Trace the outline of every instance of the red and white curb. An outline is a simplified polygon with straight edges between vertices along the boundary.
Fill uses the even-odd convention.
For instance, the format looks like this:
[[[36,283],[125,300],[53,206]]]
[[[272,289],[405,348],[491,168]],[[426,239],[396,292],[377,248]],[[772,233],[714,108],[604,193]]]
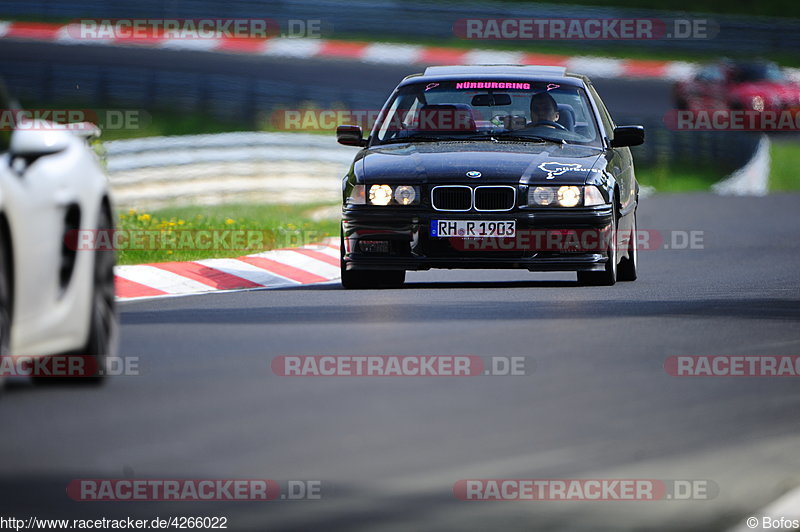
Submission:
[[[300,38],[244,39],[230,38],[208,39],[186,39],[153,37],[146,39],[114,38],[94,38],[80,39],[77,24],[64,25],[45,23],[0,21],[0,38],[55,42],[71,44],[130,46],[271,56],[297,59],[316,58],[350,59],[370,63],[397,64],[542,64],[566,67],[570,71],[603,78],[652,78],[674,80],[688,80],[698,68],[696,64],[686,62],[561,55],[480,49],[463,49],[387,43],[378,43]]]
[[[222,258],[183,262],[173,262],[117,266],[115,270],[117,299],[126,300],[213,292],[262,288],[277,288],[334,281],[340,277],[339,239],[332,239],[319,244],[309,245],[298,248],[274,250],[235,258]]]

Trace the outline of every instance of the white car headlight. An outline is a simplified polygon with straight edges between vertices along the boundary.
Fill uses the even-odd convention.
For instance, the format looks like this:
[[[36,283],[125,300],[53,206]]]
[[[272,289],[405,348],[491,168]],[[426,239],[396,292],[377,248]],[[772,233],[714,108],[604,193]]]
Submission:
[[[556,198],[556,195],[554,187],[536,187],[529,191],[529,204],[534,204],[544,206],[553,204]]]
[[[606,202],[600,190],[595,186],[583,186],[566,185],[564,186],[541,186],[531,187],[528,192],[528,205],[533,206],[559,206],[564,207],[589,206],[604,205]]]
[[[369,187],[367,198],[370,205],[382,206],[393,205],[399,205],[403,206],[410,205],[418,205],[420,196],[418,186],[406,185],[395,186],[383,184],[376,184]]]
[[[562,186],[558,188],[557,197],[558,204],[563,207],[573,207],[578,205],[581,200],[581,189],[576,186]]]
[[[370,204],[383,206],[387,205],[391,202],[393,193],[392,188],[388,185],[372,185],[369,190],[369,200]]]
[[[417,195],[414,186],[402,185],[396,188],[394,192],[394,198],[397,203],[403,205],[409,205],[413,203]]]

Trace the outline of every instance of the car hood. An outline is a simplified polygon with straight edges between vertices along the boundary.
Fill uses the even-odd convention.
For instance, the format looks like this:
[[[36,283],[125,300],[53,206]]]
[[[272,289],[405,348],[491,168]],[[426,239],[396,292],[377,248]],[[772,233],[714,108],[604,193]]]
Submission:
[[[372,183],[476,183],[524,183],[583,184],[591,176],[601,173],[605,167],[603,153],[596,148],[574,145],[540,144],[536,143],[476,141],[472,142],[451,142],[402,144],[374,147],[363,152],[355,167],[359,182]],[[482,175],[476,179],[468,177],[467,172],[478,172]]]

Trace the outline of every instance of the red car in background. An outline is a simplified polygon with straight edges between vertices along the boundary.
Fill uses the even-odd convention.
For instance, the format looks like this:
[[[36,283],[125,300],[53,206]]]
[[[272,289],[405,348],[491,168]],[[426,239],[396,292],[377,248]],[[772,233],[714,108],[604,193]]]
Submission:
[[[676,83],[674,90],[674,101],[677,109],[740,109],[761,111],[766,110],[800,110],[800,84],[788,78],[778,65],[772,62],[734,62],[727,59],[702,67],[691,80]]]

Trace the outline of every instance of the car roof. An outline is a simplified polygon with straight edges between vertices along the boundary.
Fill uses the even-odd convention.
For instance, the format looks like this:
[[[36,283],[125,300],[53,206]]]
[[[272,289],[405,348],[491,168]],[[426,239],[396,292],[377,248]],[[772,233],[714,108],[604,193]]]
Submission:
[[[565,67],[558,66],[497,64],[499,65],[465,65],[429,66],[424,72],[407,76],[400,84],[401,86],[412,83],[435,81],[442,81],[463,79],[467,77],[478,80],[487,79],[495,79],[499,77],[511,80],[540,81],[555,81],[567,85],[581,86],[584,82],[589,83],[588,78],[582,75],[567,73]]]

